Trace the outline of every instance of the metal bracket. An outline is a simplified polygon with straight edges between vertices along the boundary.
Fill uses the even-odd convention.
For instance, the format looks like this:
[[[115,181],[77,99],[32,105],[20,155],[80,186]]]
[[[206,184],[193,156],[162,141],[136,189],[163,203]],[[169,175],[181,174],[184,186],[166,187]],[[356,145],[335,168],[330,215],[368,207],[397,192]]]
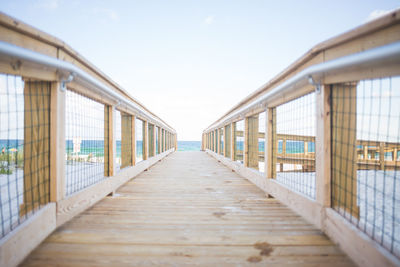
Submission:
[[[20,60],[16,60],[18,61],[12,62],[10,64],[11,66],[14,71],[19,71],[21,67],[22,63]]]
[[[311,75],[309,75],[308,78],[309,83],[314,86],[315,86],[316,90],[315,88],[316,93],[318,93],[318,95],[321,91],[321,83],[319,82],[315,82],[315,81]]]
[[[66,89],[66,84],[70,82],[74,79],[75,75],[75,73],[70,73],[67,79],[62,79],[61,82],[61,86],[60,90],[63,92],[65,92],[67,88]]]

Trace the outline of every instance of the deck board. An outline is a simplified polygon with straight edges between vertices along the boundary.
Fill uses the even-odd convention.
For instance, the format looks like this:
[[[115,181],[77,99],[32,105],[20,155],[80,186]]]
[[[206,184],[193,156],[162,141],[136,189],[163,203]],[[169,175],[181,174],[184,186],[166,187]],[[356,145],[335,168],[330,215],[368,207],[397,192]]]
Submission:
[[[175,152],[119,189],[115,197],[108,197],[59,228],[28,256],[21,266],[211,266],[262,266],[266,265],[287,266],[354,266],[350,259],[320,231],[275,199],[267,199],[263,191],[202,152]]]

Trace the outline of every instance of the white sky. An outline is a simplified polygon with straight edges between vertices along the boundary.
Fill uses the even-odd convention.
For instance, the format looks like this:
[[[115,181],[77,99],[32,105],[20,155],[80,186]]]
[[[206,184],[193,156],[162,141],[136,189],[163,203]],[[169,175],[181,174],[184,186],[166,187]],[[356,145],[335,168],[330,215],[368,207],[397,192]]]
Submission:
[[[179,140],[200,140],[202,131],[244,97],[272,78],[316,44],[359,25],[390,10],[399,7],[399,1],[378,1],[374,0],[358,1],[288,1],[259,1],[228,0],[214,1],[139,1],[49,0],[24,1],[20,0],[1,0],[0,10],[59,38],[67,43],[128,91],[136,98],[177,130]]]

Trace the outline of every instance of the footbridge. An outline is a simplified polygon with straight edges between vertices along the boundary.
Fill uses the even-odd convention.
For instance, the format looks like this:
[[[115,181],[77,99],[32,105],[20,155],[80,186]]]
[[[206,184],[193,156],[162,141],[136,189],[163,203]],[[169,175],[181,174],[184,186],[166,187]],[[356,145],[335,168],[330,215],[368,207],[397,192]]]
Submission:
[[[0,266],[323,266],[400,266],[400,11],[398,10],[317,45],[274,78],[237,104],[203,131],[201,151],[178,151],[177,134],[173,127],[151,111],[64,42],[5,14],[0,16]]]

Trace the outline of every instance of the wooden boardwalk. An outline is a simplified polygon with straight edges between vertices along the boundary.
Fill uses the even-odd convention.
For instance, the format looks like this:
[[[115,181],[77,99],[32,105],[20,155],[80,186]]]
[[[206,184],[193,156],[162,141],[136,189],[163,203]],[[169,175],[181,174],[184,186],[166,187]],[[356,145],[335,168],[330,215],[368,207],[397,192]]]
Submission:
[[[202,152],[175,152],[119,189],[114,197],[108,197],[61,227],[46,239],[25,261],[21,266],[261,266],[272,265],[279,266],[291,265],[296,266],[354,266],[347,256],[322,233],[295,213],[274,199],[267,199],[264,193],[255,186]]]

